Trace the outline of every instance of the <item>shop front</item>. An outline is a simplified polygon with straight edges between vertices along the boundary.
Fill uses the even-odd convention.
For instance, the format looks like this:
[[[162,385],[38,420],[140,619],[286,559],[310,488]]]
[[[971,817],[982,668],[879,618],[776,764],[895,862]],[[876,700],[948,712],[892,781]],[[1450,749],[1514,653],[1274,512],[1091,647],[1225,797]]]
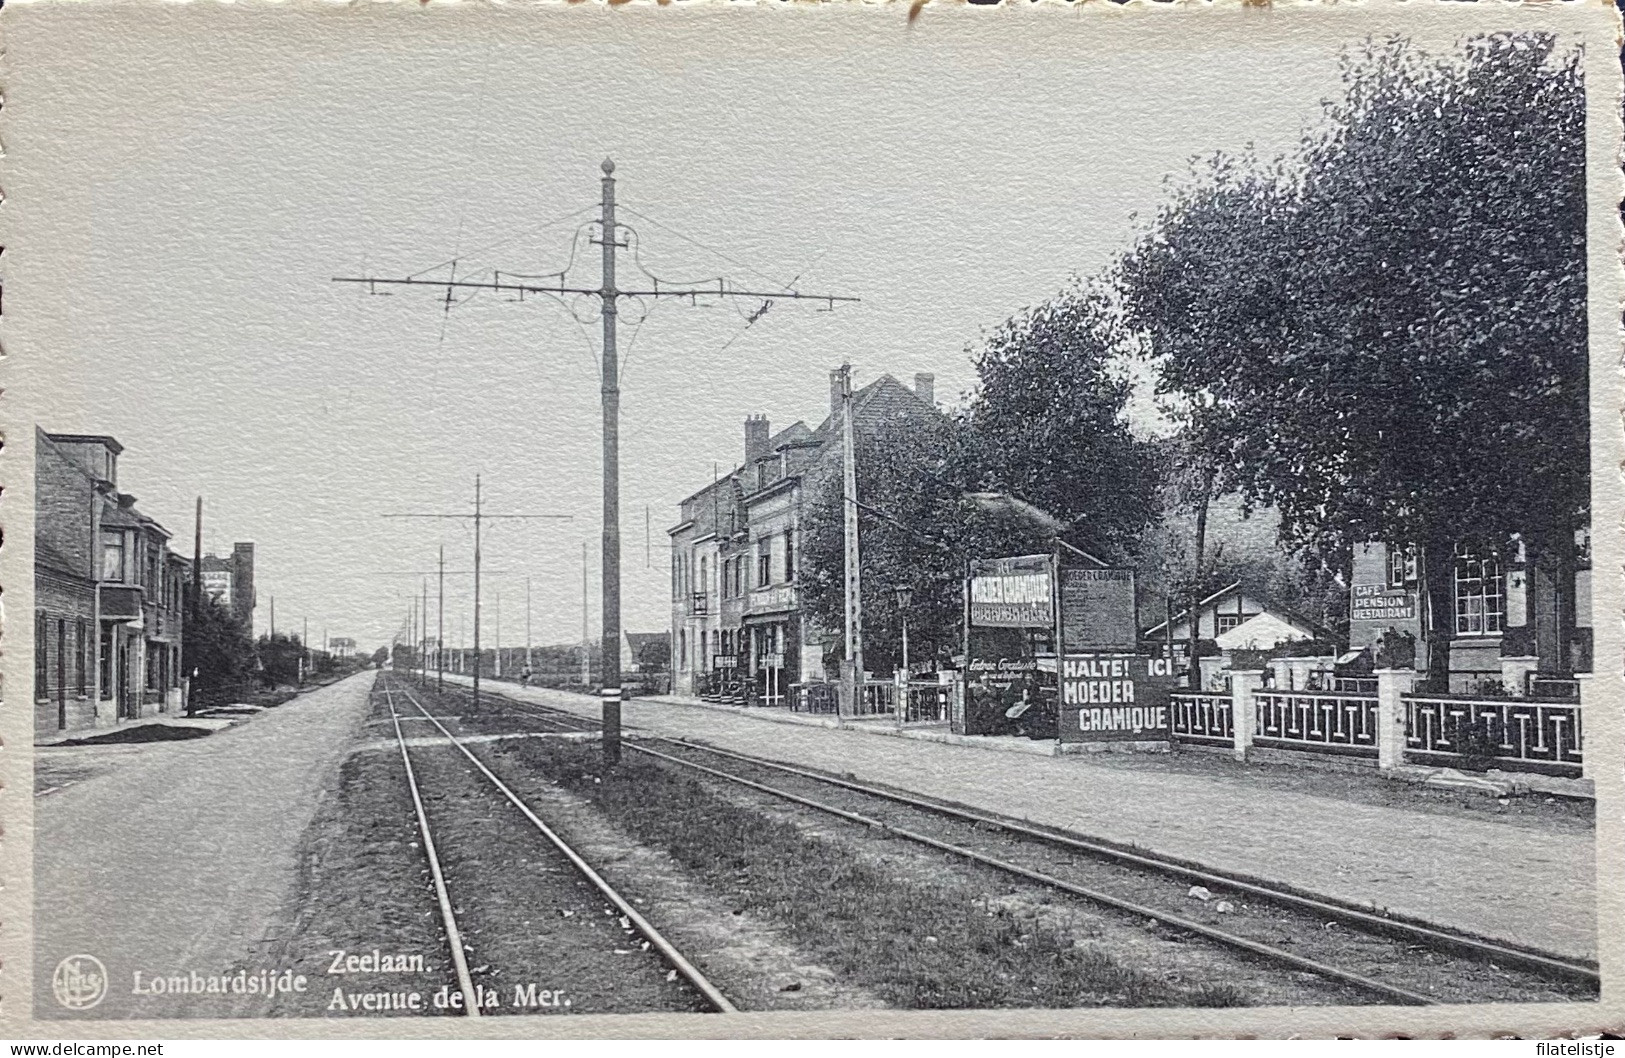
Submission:
[[[749,664],[746,680],[747,694],[754,697],[754,704],[773,707],[785,706],[789,704],[790,685],[795,681],[800,665],[800,648],[799,621],[793,613],[748,617],[745,632]]]

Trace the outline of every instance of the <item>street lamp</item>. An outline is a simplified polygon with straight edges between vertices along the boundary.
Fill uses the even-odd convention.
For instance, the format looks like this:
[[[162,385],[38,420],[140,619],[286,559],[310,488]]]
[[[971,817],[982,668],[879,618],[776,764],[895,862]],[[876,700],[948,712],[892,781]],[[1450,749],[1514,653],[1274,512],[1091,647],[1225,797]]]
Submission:
[[[907,585],[899,585],[892,588],[901,620],[901,652],[902,660],[901,667],[906,676],[908,669],[908,623],[907,612],[912,596],[912,588]]]
[[[896,686],[897,701],[895,707],[897,722],[900,727],[904,723],[908,702],[909,665],[908,660],[908,609],[912,595],[912,588],[907,585],[895,585],[893,591],[901,622],[901,654],[900,677]]]

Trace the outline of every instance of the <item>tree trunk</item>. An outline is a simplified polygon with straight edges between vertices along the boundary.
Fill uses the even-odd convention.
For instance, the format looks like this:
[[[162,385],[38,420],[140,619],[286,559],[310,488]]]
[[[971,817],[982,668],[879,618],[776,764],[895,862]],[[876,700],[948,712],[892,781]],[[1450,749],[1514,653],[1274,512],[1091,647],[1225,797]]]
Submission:
[[[1430,539],[1424,545],[1422,559],[1423,593],[1426,597],[1426,619],[1421,624],[1422,635],[1426,646],[1426,677],[1428,685],[1438,693],[1449,690],[1449,643],[1454,638],[1455,622],[1454,573],[1455,562],[1454,543],[1448,540]]]
[[[1199,608],[1202,595],[1204,555],[1206,542],[1207,522],[1215,471],[1209,467],[1203,471],[1200,493],[1197,500],[1195,535],[1187,617],[1190,650],[1188,674],[1189,689],[1201,690],[1200,639],[1200,615]]]

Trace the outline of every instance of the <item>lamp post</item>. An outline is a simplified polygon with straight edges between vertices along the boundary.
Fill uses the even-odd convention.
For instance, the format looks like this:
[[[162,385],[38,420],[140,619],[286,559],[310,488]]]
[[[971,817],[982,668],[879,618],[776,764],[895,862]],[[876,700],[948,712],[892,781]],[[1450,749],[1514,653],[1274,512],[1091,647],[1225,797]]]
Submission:
[[[909,664],[908,659],[908,609],[912,595],[912,588],[907,585],[896,585],[893,589],[901,624],[901,661],[896,688],[897,699],[895,709],[897,723],[900,728],[905,721],[908,703]]]

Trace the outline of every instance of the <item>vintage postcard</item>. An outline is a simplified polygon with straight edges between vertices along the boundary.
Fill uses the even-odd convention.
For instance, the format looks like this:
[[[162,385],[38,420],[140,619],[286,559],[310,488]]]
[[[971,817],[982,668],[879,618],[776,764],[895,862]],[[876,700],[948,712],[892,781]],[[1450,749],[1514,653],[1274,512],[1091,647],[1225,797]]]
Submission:
[[[1618,17],[1610,4],[534,4],[28,3],[0,13],[1,525],[4,707],[0,712],[0,1024],[11,1037],[1566,1036],[1621,1029],[1621,73]]]

